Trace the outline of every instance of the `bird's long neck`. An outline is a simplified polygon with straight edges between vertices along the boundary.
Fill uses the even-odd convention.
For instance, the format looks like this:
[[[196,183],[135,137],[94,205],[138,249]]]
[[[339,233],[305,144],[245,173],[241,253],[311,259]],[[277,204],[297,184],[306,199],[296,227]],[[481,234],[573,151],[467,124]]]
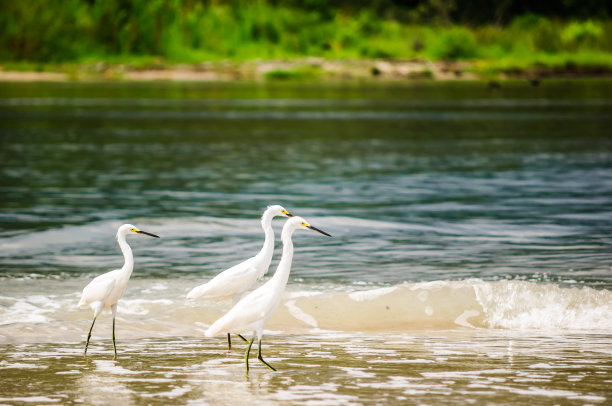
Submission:
[[[294,248],[292,240],[292,236],[294,229],[288,229],[284,228],[281,237],[283,245],[282,255],[276,271],[273,276],[272,279],[279,289],[283,289],[287,283],[291,268],[293,258]]]
[[[130,277],[133,270],[134,265],[134,261],[132,251],[126,240],[126,236],[121,234],[117,236],[118,242],[124,257],[125,262],[122,270],[127,278]]]
[[[261,250],[257,255],[259,257],[265,262],[270,263],[273,255],[274,249],[274,232],[272,226],[272,222],[273,216],[266,212],[262,217],[261,224],[265,234],[265,238],[263,246]]]

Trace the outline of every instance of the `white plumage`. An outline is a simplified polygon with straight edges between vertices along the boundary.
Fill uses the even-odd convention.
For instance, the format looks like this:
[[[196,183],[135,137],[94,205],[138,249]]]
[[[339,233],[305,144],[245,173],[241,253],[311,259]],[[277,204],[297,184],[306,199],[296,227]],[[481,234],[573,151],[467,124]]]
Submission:
[[[264,245],[258,254],[220,273],[208,282],[193,288],[187,295],[187,299],[203,299],[219,301],[231,298],[237,301],[241,295],[253,286],[268,270],[272,257],[274,249],[274,232],[272,226],[272,218],[279,216],[291,217],[290,213],[280,205],[274,205],[268,207],[262,215],[261,224],[265,234]]]
[[[293,216],[286,209],[279,205],[271,205],[264,212],[261,219],[261,224],[265,234],[264,244],[260,252],[256,255],[220,273],[208,282],[193,288],[187,295],[187,299],[197,299],[201,298],[209,300],[218,301],[228,299],[232,299],[232,305],[236,304],[245,292],[249,290],[268,270],[273,255],[274,247],[274,232],[272,226],[272,221],[274,217],[281,216],[289,217]],[[231,350],[231,341],[229,333],[228,336],[228,346]],[[238,336],[244,340],[242,336]]]
[[[130,224],[125,224],[118,228],[117,236],[117,240],[124,256],[125,262],[121,269],[114,270],[98,276],[91,281],[83,290],[78,306],[83,309],[87,308],[91,308],[94,313],[94,317],[88,335],[85,348],[85,354],[86,354],[93,327],[96,319],[102,310],[109,309],[112,311],[113,319],[113,330],[112,334],[114,353],[116,359],[115,331],[115,319],[118,301],[123,295],[134,266],[134,261],[132,251],[126,240],[126,236],[131,233],[135,233],[147,235],[158,238],[158,236],[141,230]]]
[[[303,218],[296,216],[287,220],[282,230],[281,238],[283,243],[283,249],[282,256],[276,271],[271,279],[263,285],[247,295],[241,300],[227,313],[211,325],[204,334],[208,337],[212,337],[223,332],[236,334],[247,331],[253,331],[253,337],[245,353],[246,368],[248,372],[248,356],[256,335],[259,348],[258,359],[268,367],[274,370],[261,356],[261,342],[265,323],[275,312],[279,304],[290,273],[294,250],[292,240],[293,233],[298,227],[317,231],[325,235],[330,235],[310,225]]]

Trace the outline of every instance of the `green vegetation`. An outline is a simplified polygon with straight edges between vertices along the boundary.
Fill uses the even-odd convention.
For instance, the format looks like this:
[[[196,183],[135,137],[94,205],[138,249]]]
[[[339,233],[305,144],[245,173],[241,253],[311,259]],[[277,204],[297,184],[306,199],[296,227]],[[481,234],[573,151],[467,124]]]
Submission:
[[[309,80],[316,79],[322,75],[321,68],[313,66],[302,66],[292,69],[277,69],[269,71],[265,75],[265,79],[280,80]]]
[[[546,17],[532,13],[512,15],[506,2],[500,2],[490,10],[490,22],[480,21],[479,2],[445,0],[373,2],[378,6],[360,6],[361,2],[311,0],[307,1],[269,1],[122,0],[40,0],[24,1],[0,0],[0,64],[14,69],[45,70],[49,64],[94,64],[100,61],[110,64],[127,64],[138,67],[183,63],[195,64],[207,61],[239,61],[301,58],[306,56],[333,59],[387,58],[404,59],[416,58],[433,61],[476,61],[473,69],[480,72],[513,72],[535,67],[556,70],[612,71],[612,19],[589,16],[587,5],[577,11],[580,19],[568,17],[566,8],[552,9]],[[315,77],[318,71],[306,68],[298,71],[275,71],[267,73],[270,78]],[[598,8],[606,16],[608,6]],[[589,7],[596,8],[595,2],[587,2]]]

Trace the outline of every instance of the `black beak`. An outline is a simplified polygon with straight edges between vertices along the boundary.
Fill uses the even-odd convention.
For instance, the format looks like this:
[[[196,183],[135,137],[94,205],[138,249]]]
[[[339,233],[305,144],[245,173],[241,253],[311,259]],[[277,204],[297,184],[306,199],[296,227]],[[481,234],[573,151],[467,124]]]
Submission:
[[[150,233],[140,230],[135,232],[137,232],[137,233],[146,235],[157,238],[161,238],[160,237],[154,234]]]
[[[332,237],[331,235],[315,227],[311,226],[307,226],[307,228],[312,229],[310,230],[316,231],[326,236],[331,237]]]

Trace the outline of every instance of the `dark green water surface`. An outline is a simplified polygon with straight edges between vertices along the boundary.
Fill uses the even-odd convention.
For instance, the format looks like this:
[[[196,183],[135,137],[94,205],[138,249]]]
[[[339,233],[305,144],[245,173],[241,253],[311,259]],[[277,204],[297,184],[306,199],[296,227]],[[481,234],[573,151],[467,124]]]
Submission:
[[[524,82],[508,83],[498,90],[488,90],[484,83],[360,84],[276,84],[114,83],[5,84],[0,85],[0,243],[24,234],[79,225],[160,220],[170,227],[173,220],[203,216],[232,219],[256,219],[267,204],[280,203],[296,212],[326,225],[337,237],[327,243],[338,252],[324,275],[297,270],[296,275],[355,281],[389,282],[444,279],[517,277],[558,282],[567,280],[599,286],[611,286],[610,257],[612,222],[612,81],[549,81],[534,89]],[[23,264],[44,264],[36,273],[83,272],[62,261],[46,261],[47,252],[4,248],[0,273],[5,276],[30,271]],[[159,256],[147,269],[154,274],[201,270],[201,253]],[[210,255],[220,254],[213,243],[235,237],[234,228],[213,235],[196,237],[181,243],[199,245]],[[103,255],[111,246],[59,247],[64,251]],[[247,249],[257,250],[261,238],[257,231],[242,242]],[[244,258],[242,252],[226,252],[228,262]],[[367,220],[358,225],[346,219]]]

